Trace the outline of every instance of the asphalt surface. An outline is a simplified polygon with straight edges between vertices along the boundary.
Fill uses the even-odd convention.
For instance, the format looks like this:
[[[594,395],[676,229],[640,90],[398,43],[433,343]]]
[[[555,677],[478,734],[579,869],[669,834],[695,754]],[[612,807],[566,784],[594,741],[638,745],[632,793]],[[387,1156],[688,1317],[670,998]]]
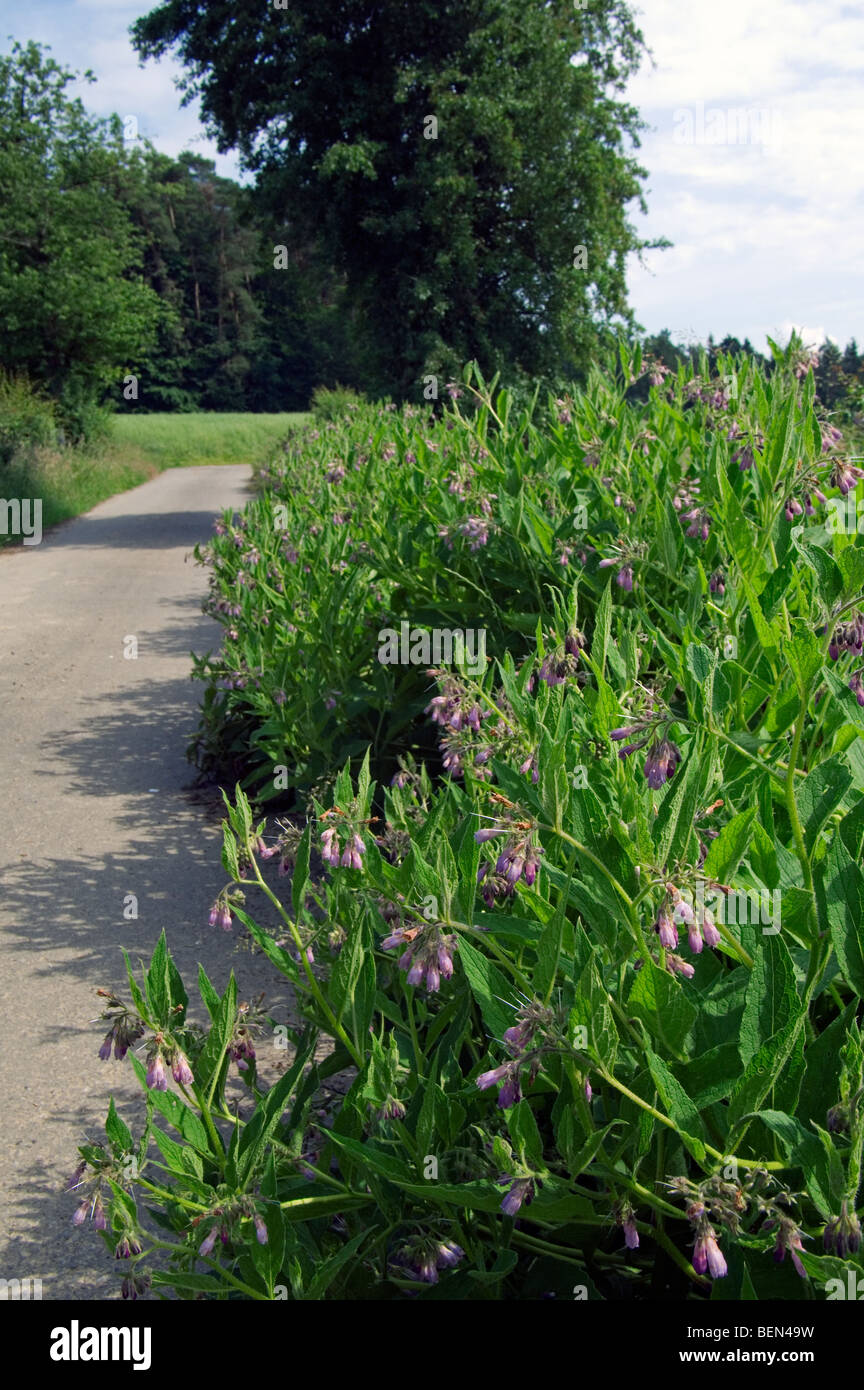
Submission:
[[[146,961],[163,926],[192,998],[199,959],[220,990],[234,966],[242,999],[273,986],[273,969],[260,958],[236,951],[236,938],[207,925],[209,907],[223,883],[219,824],[187,791],[193,775],[184,750],[197,724],[202,685],[190,680],[190,650],[201,654],[218,645],[219,628],[200,611],[208,574],[190,555],[194,543],[209,539],[215,512],[244,505],[249,471],[243,466],[173,469],[44,536],[41,544],[0,554],[0,1077],[0,1279],[42,1279],[42,1299],[107,1299],[119,1296],[118,1270],[95,1231],[70,1225],[76,1202],[63,1189],[77,1161],[76,1145],[101,1133],[111,1093],[134,1133],[144,1105],[129,1064],[97,1059],[101,1037],[95,988],[123,983],[122,946]],[[123,918],[130,893],[137,897],[138,919]],[[129,637],[137,638],[137,659],[124,657]]]

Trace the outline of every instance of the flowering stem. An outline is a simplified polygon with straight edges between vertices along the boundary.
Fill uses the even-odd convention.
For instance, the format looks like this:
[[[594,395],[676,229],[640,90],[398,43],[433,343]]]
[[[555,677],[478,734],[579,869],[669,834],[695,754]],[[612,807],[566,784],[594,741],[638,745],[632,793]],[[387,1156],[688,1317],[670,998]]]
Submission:
[[[328,1004],[317,980],[307,959],[305,948],[296,925],[284,910],[281,902],[265,882],[251,847],[247,841],[246,846],[258,884],[276,908],[291,934],[299,954],[300,965],[307,977],[310,991],[334,1032],[343,1044],[357,1067],[362,1068],[363,1058]]]
[[[678,1133],[678,1128],[675,1122],[644,1100],[618,1080],[604,1068],[598,1067],[599,1073],[607,1083],[669,1128]],[[746,1168],[785,1169],[789,1165],[775,1161],[766,1161],[754,1159],[745,1159],[735,1155],[724,1154],[705,1143],[705,1150],[713,1157],[724,1162],[733,1161]],[[620,1175],[616,1174],[616,1181],[620,1179]]]
[[[214,1069],[210,1095],[206,1099],[201,1095],[201,1090],[196,1084],[193,1088],[194,1099],[182,1083],[178,1083],[187,1101],[200,1111],[212,1142],[214,1157],[220,1168],[224,1167],[224,1145],[215,1125],[210,1108],[216,1084],[221,1070],[222,1062],[220,1057],[219,1063]]]
[[[754,959],[735,937],[723,921],[715,924],[728,945],[734,948],[733,953],[738,960],[750,971],[754,968]]]
[[[806,888],[810,896],[810,914],[814,921],[814,947],[818,938],[818,924],[815,920],[815,905],[813,876],[809,857],[804,840],[803,831],[795,797],[794,782],[795,769],[799,756],[804,724],[807,712],[809,690],[805,685],[801,693],[802,697],[800,712],[797,720],[790,754],[785,787],[785,799],[796,847],[797,856],[801,864]]]
[[[584,1259],[576,1257],[570,1252],[565,1253],[562,1247],[546,1241],[522,1231],[514,1231],[511,1236],[512,1242],[535,1252],[549,1256],[565,1263],[575,1265],[584,1270],[585,1266]],[[596,1220],[586,1224],[602,1224],[602,1218],[596,1218]]]
[[[233,1286],[242,1292],[248,1297],[257,1301],[272,1301],[264,1294],[239,1279],[217,1261],[197,1254],[198,1258]],[[151,1247],[188,1255],[190,1252],[187,1246],[164,1241],[154,1238],[150,1238]]]
[[[562,829],[546,825],[540,824],[539,829],[555,835],[570,845],[591,862],[606,878],[624,902],[633,933],[641,949],[647,957],[649,953],[642,929],[632,900],[618,880],[597,855]]]
[[[656,1242],[682,1271],[696,1284],[703,1289],[710,1287],[710,1281],[704,1276],[697,1274],[691,1263],[673,1244],[664,1230],[659,1227],[654,1227],[651,1233]],[[675,1214],[680,1218],[681,1212]]]
[[[209,1210],[206,1205],[192,1201],[179,1195],[175,1189],[170,1189],[170,1201],[198,1212],[205,1212]],[[136,1184],[163,1198],[168,1190],[139,1176],[135,1178]],[[163,1165],[156,1163],[156,1167],[163,1167]],[[166,1167],[163,1171],[170,1172]]]
[[[413,999],[410,992],[406,988],[408,1022],[413,1046],[418,1081],[424,1081],[424,1057],[419,1042],[414,1014]]]

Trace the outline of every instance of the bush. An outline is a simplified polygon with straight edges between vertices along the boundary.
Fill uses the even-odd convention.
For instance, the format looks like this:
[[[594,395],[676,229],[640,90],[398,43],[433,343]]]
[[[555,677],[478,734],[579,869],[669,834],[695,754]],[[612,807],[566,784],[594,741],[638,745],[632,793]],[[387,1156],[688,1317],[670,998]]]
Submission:
[[[316,387],[310,400],[310,409],[316,422],[327,423],[339,420],[352,411],[357,410],[364,401],[363,395],[348,387],[337,385],[333,388],[322,386]]]
[[[389,789],[376,791],[368,755],[348,758],[328,792],[311,796],[306,823],[257,821],[241,787],[225,805],[222,887],[211,908],[211,925],[239,926],[297,993],[298,1025],[238,1003],[234,975],[221,995],[201,972],[202,1011],[195,1023],[163,935],[142,983],[129,973],[130,998],[105,994],[103,1058],[141,1040],[147,1064],[131,1059],[149,1103],[136,1139],[111,1104],[104,1143],[81,1146],[76,1221],[93,1217],[111,1251],[127,1258],[126,1293],[171,1286],[182,1298],[531,1299],[582,1291],[587,1299],[680,1298],[808,1299],[815,1284],[862,1273],[858,1205],[864,1144],[861,907],[864,553],[855,528],[838,526],[862,471],[837,454],[838,438],[813,410],[813,380],[790,359],[770,380],[740,364],[713,381],[687,375],[640,383],[639,363],[625,362],[621,388],[596,376],[583,397],[557,399],[539,422],[510,417],[506,395],[486,404],[462,439],[458,414],[439,427],[407,415],[364,416],[356,435],[320,432],[293,460],[297,559],[275,560],[287,548],[263,497],[215,547],[217,582],[242,611],[224,616],[239,629],[257,623],[245,694],[272,679],[310,691],[327,632],[350,637],[362,629],[370,572],[392,614],[426,592],[429,613],[490,613],[493,662],[439,667],[429,707],[447,777],[405,755]],[[361,564],[340,563],[332,495],[355,471],[356,534],[377,537]],[[273,630],[291,613],[304,648],[274,672]],[[308,600],[275,582],[307,562]],[[229,1104],[232,1062],[249,1095],[244,1113]],[[486,551],[470,529],[450,510],[489,521]],[[254,738],[274,756],[279,732],[261,721]],[[271,1085],[266,1062],[285,1051],[291,1063]],[[338,449],[346,477],[318,486]],[[455,547],[446,569],[436,543],[444,526]],[[288,901],[271,869],[292,874]],[[394,718],[411,719],[396,688]]]
[[[56,427],[53,407],[49,399],[22,374],[9,374],[0,370],[0,465],[8,465],[17,454],[28,454],[38,447],[51,444],[55,441]]]

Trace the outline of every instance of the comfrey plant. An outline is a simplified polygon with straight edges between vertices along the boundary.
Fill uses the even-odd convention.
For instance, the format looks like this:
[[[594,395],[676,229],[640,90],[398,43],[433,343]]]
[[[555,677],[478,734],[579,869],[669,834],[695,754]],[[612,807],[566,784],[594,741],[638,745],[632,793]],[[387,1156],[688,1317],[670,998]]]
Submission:
[[[601,373],[539,415],[468,381],[445,421],[363,406],[322,438],[293,444],[291,487],[278,468],[242,529],[233,524],[212,552],[244,655],[219,658],[248,683],[221,706],[226,742],[256,734],[253,788],[296,748],[299,761],[340,757],[341,769],[304,815],[260,821],[240,787],[226,804],[222,885],[213,881],[212,929],[262,951],[292,991],[291,1016],[199,975],[200,1006],[192,1009],[163,939],[127,991],[107,992],[94,1054],[136,1071],[146,1101],[132,1131],[111,1104],[104,1141],[82,1144],[69,1219],[97,1231],[117,1258],[130,1298],[172,1287],[180,1298],[267,1299],[569,1298],[575,1279],[593,1300],[628,1297],[802,1299],[861,1271],[861,1186],[864,1140],[862,777],[861,625],[864,553],[856,534],[833,534],[804,503],[850,482],[799,357],[779,354],[771,376],[726,360],[646,384],[643,402]],[[436,625],[490,631],[486,669],[403,672],[419,683],[370,690],[377,638],[387,605]],[[285,499],[295,561],[263,523],[275,495]],[[494,523],[479,548],[457,527],[494,496]],[[321,620],[326,609],[349,654],[326,645]],[[626,358],[622,382],[651,375]],[[584,505],[587,530],[576,539],[571,518]],[[392,698],[388,738],[377,698]]]

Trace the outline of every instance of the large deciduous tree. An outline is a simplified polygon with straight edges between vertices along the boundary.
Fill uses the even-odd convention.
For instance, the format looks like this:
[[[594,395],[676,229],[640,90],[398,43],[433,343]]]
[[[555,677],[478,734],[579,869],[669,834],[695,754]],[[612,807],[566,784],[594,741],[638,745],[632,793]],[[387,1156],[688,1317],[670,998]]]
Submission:
[[[501,368],[536,376],[581,366],[605,323],[627,321],[625,259],[641,246],[628,217],[628,205],[641,199],[643,171],[633,156],[642,122],[621,93],[644,53],[642,37],[625,0],[591,0],[583,9],[568,0],[289,0],[281,4],[255,0],[166,0],[132,27],[140,54],[155,57],[176,49],[187,70],[186,97],[201,96],[204,116],[223,149],[237,148],[279,224],[289,223],[300,246],[319,241],[348,290],[351,313],[363,324],[368,372],[375,385],[404,395],[417,394],[425,374],[449,374],[473,357],[486,372]]]
[[[87,407],[113,381],[121,380],[153,339],[162,310],[157,295],[145,284],[140,273],[141,245],[122,199],[125,155],[119,119],[104,121],[88,115],[80,101],[69,98],[65,90],[76,75],[60,67],[38,44],[28,43],[0,57],[0,366],[25,372],[59,399],[65,423],[75,432]]]

